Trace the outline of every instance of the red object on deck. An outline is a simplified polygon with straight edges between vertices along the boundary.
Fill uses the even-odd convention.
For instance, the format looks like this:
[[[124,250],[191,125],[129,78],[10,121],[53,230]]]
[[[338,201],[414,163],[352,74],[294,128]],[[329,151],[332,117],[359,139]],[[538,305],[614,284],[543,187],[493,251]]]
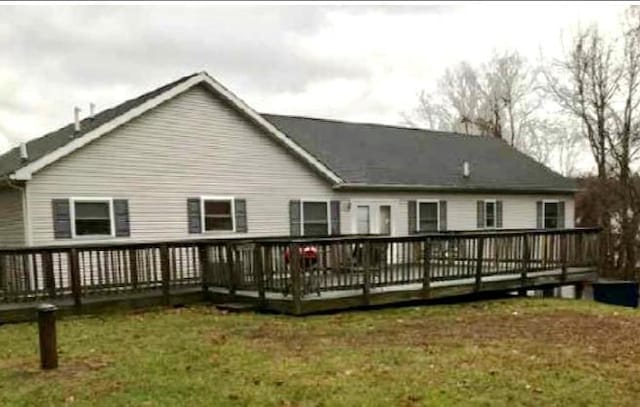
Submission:
[[[309,263],[316,263],[318,256],[318,251],[317,247],[313,246],[302,246],[297,250],[299,250],[300,258],[302,262]],[[286,263],[289,263],[290,259],[290,252],[288,248],[284,251],[284,258]]]

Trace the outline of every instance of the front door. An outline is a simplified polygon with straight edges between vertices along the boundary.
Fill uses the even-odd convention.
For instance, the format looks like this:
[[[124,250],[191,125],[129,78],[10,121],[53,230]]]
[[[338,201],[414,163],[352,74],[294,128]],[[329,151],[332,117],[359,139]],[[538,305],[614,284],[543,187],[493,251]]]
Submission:
[[[367,205],[357,205],[357,217],[356,234],[370,234],[370,207]]]
[[[382,235],[391,235],[391,205],[381,205],[379,208],[379,233]]]

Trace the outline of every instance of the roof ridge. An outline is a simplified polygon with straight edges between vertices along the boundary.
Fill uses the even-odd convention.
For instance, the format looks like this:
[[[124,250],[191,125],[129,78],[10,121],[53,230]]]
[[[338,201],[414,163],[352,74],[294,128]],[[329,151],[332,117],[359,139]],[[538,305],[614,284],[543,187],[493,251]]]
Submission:
[[[387,124],[357,121],[353,121],[341,119],[326,118],[296,115],[289,115],[273,113],[267,113],[261,112],[260,115],[267,116],[272,116],[319,121],[356,125],[363,125],[389,128],[415,131],[432,133],[433,135],[442,136],[478,137],[481,137],[489,139],[497,139],[499,138],[480,135],[470,134],[465,134],[457,132],[430,129],[426,128]],[[498,139],[503,141],[502,139]]]

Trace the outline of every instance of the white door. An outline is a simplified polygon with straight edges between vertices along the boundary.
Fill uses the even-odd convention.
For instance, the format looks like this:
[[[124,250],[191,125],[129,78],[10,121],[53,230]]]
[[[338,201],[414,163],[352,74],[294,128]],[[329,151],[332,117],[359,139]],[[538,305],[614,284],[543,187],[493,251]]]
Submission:
[[[367,205],[357,205],[357,217],[356,234],[370,234],[370,207]]]
[[[383,235],[391,235],[391,205],[381,205],[379,208],[379,221],[378,223],[379,233]]]

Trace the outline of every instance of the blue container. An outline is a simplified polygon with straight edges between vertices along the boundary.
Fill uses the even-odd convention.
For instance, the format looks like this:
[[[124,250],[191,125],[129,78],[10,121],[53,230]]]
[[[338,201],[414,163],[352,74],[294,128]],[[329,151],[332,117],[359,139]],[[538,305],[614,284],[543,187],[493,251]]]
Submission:
[[[593,283],[593,297],[595,301],[610,304],[637,308],[639,301],[639,286],[638,282],[632,281],[600,281]]]

